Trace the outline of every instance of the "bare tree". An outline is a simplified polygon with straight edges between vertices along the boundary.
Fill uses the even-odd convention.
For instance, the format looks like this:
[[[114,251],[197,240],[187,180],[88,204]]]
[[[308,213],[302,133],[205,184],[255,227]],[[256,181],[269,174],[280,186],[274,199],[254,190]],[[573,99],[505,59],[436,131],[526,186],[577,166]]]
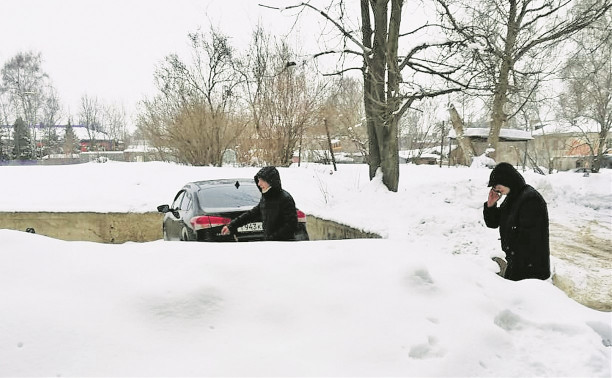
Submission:
[[[239,100],[236,91],[239,79],[233,67],[233,50],[227,37],[211,28],[208,34],[200,33],[190,33],[189,37],[192,47],[192,61],[189,65],[175,55],[167,56],[163,65],[156,70],[155,78],[159,92],[153,99],[143,101],[143,110],[138,117],[138,128],[147,139],[164,155],[168,149],[181,162],[197,165],[221,165],[225,151],[234,146],[244,127],[240,127]]]
[[[92,97],[86,94],[81,96],[81,102],[78,115],[79,123],[86,128],[90,144],[89,148],[91,152],[98,150],[98,146],[96,144],[96,138],[98,138],[99,132],[102,131],[103,111],[103,106],[96,96]]]
[[[594,121],[599,127],[597,140],[591,140],[586,129],[583,133],[593,156],[592,170],[597,173],[601,167],[602,157],[606,147],[606,143],[612,124],[612,13],[608,13],[577,36],[575,40],[578,47],[577,54],[569,57],[563,71],[563,76],[565,88],[560,100],[563,117],[573,120],[582,117]]]
[[[0,86],[0,122],[3,126],[10,125],[12,119],[16,113],[14,109],[14,105],[9,96],[8,92],[2,90]]]
[[[122,105],[112,104],[111,105],[107,105],[103,108],[105,129],[112,143],[112,149],[116,151],[119,141],[125,141],[127,135],[126,122],[126,113],[125,109]]]
[[[265,163],[283,166],[291,164],[291,159],[307,129],[316,122],[315,113],[320,105],[320,99],[324,86],[310,72],[309,66],[295,63],[295,54],[285,41],[274,41],[260,26],[253,34],[252,42],[246,57],[237,67],[242,74],[255,131],[254,147]]]
[[[404,0],[361,0],[361,36],[355,34],[350,27],[343,25],[347,13],[343,0],[337,0],[325,10],[318,9],[308,2],[285,8],[304,8],[316,11],[342,34],[345,47],[340,51],[326,51],[315,55],[336,54],[359,56],[363,62],[361,67],[345,68],[335,74],[343,73],[353,69],[361,70],[364,88],[364,101],[369,143],[369,154],[370,178],[374,177],[379,167],[383,174],[383,182],[390,191],[397,191],[399,180],[398,125],[401,118],[415,101],[461,90],[465,85],[453,78],[463,65],[449,58],[460,44],[449,41],[413,44],[402,48],[400,53],[400,39],[409,39],[418,31],[434,25],[418,26],[407,32],[401,30]],[[444,79],[438,82],[431,79],[435,77]],[[428,78],[426,83],[420,80],[423,76]],[[334,10],[336,15],[329,14],[329,10]]]
[[[62,110],[58,94],[54,87],[49,85],[45,90],[45,96],[44,94],[45,103],[41,110],[40,119],[40,124],[42,127],[43,136],[42,137],[43,144],[42,149],[42,155],[62,152],[57,132],[57,128],[55,127],[62,115]]]
[[[2,92],[0,88],[0,156],[0,160],[7,160],[9,157],[10,148],[9,145],[10,136],[11,123],[10,119],[15,112],[12,110],[12,106],[8,96],[6,92]]]
[[[437,117],[437,110],[439,103],[434,99],[425,99],[412,109],[408,110],[400,122],[400,148],[403,144],[403,149],[410,150],[411,158],[419,158],[428,149],[439,144],[439,139],[434,137],[434,133],[443,131],[441,122]]]
[[[363,88],[361,83],[358,79],[345,76],[336,78],[329,86],[329,94],[324,106],[324,113],[323,118],[327,119],[333,134],[340,136],[345,136],[349,139],[346,141],[352,144],[352,149],[355,149],[367,162],[368,156],[368,144],[367,131],[364,124],[365,114],[363,100]],[[318,121],[317,124],[322,125],[323,121]],[[321,135],[323,131],[319,129],[318,131]]]
[[[488,141],[491,148],[496,149],[498,144],[500,131],[517,113],[537,88],[542,77],[547,74],[546,64],[553,60],[555,49],[562,42],[606,14],[612,5],[612,0],[549,0],[545,1],[525,0],[483,0],[476,2],[469,0],[436,0],[448,29],[470,42],[470,49],[465,51],[479,63],[474,68],[479,74],[476,84],[479,89],[489,91],[491,98],[491,125]]]
[[[21,117],[30,130],[32,147],[31,149],[32,157],[36,157],[36,141],[38,137],[36,133],[36,126],[42,108],[46,102],[44,89],[50,82],[49,76],[42,70],[42,58],[40,53],[26,52],[20,52],[3,65],[1,72],[2,78],[2,83],[0,86],[0,91],[6,94],[13,105],[12,108],[15,112],[14,117],[16,118]]]

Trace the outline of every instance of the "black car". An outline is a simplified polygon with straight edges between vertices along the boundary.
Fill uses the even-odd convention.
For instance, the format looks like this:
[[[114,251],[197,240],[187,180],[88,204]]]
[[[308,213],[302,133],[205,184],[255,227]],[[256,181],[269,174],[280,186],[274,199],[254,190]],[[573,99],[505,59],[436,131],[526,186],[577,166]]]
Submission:
[[[161,205],[157,207],[158,211],[165,214],[163,221],[163,232],[164,240],[198,241],[249,241],[264,240],[262,222],[254,222],[239,228],[235,234],[229,235],[221,235],[221,229],[231,221],[258,204],[262,194],[252,179],[219,179],[187,183],[177,194],[174,199],[172,205]],[[298,229],[295,236],[297,240],[309,240],[306,225],[306,215],[301,211],[297,209],[298,223]]]

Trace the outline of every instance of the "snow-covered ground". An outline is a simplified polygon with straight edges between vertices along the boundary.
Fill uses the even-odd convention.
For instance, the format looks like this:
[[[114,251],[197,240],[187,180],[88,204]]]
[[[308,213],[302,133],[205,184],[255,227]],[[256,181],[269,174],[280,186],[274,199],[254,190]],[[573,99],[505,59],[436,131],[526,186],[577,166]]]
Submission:
[[[366,165],[340,165],[335,173],[330,166],[308,165],[280,169],[283,185],[306,213],[380,234],[384,239],[284,243],[272,242],[226,244],[166,242],[128,243],[117,245],[63,241],[18,231],[0,230],[0,376],[608,376],[612,375],[612,315],[582,306],[549,282],[530,280],[512,283],[497,276],[492,256],[501,256],[497,231],[484,227],[481,210],[487,196],[489,169],[402,165],[398,193],[387,192],[379,177],[370,182]],[[0,167],[0,211],[43,211],[146,212],[168,202],[186,181],[222,177],[252,177],[259,168],[229,168],[189,167],[163,163],[110,163],[67,166]],[[612,172],[604,170],[599,174],[556,173],[547,177],[524,171],[527,182],[537,188],[548,202],[551,222],[579,235],[586,223],[604,241],[602,254],[609,254],[612,216]],[[555,272],[579,280],[586,270],[553,256]],[[610,265],[604,261],[599,276],[610,287]]]

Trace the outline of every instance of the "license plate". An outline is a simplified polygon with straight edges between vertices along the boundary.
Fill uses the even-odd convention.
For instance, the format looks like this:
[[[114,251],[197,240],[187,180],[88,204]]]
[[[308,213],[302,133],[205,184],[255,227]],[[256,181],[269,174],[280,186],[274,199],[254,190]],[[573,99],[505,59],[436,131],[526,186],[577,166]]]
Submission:
[[[240,232],[250,232],[263,231],[263,229],[262,222],[256,222],[254,223],[250,223],[238,228],[237,231]]]

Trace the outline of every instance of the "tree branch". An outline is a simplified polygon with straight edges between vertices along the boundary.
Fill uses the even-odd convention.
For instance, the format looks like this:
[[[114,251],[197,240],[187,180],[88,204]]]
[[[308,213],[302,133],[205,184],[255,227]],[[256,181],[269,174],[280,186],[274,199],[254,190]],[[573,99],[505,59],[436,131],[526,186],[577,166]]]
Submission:
[[[341,75],[346,72],[350,71],[355,70],[363,71],[363,67],[350,67],[352,68],[347,68],[337,72],[331,73],[321,73],[322,76],[327,76],[325,77]]]
[[[357,39],[345,30],[343,26],[333,19],[325,12],[319,9],[308,3],[301,3],[299,4],[293,5],[285,7],[275,7],[263,4],[258,4],[259,6],[271,9],[275,9],[281,11],[286,9],[290,9],[302,7],[307,7],[317,12],[334,25],[343,35],[349,39],[358,46],[362,50],[364,54],[370,54],[372,50],[365,46]]]

